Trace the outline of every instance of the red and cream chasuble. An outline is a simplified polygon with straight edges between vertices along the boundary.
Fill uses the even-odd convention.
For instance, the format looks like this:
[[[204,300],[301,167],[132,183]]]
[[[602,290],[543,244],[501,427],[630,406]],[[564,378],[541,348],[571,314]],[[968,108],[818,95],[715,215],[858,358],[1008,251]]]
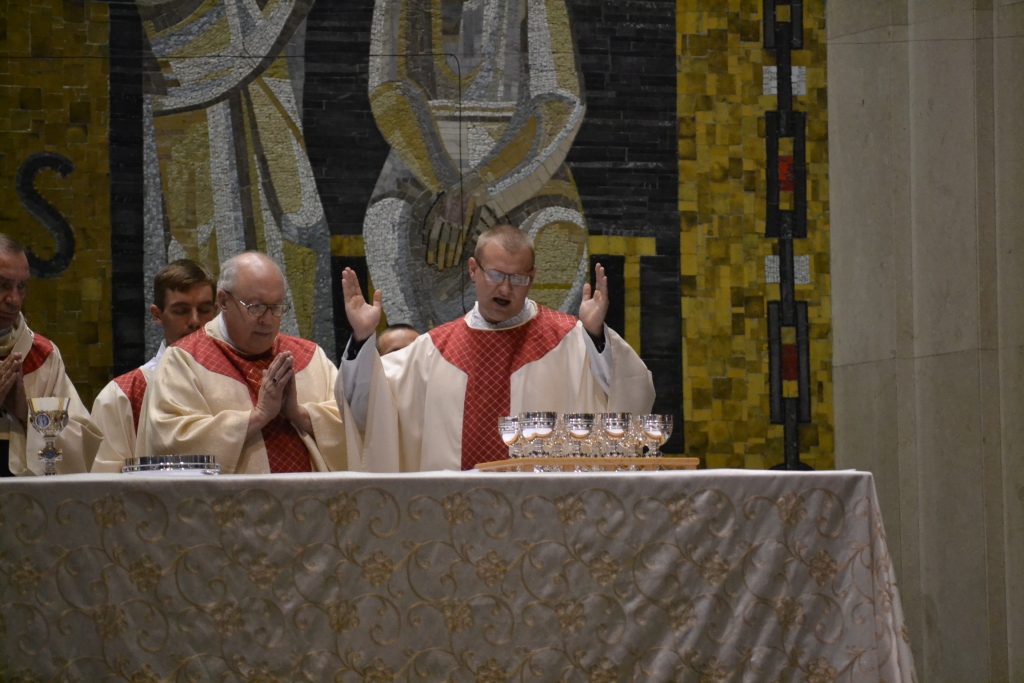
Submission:
[[[476,330],[469,327],[463,318],[436,328],[429,333],[435,346],[444,358],[467,375],[462,435],[461,469],[472,469],[476,464],[507,458],[507,450],[497,430],[497,418],[509,414],[511,375],[527,364],[538,360],[554,349],[575,326],[576,318],[539,306],[537,315],[524,325],[506,330]]]
[[[148,383],[145,375],[141,368],[137,368],[117,377],[113,380],[127,398],[131,406],[134,426],[137,433],[141,410],[145,393]]]
[[[41,368],[53,351],[53,343],[45,337],[34,332],[31,346],[28,353],[22,362],[22,371],[24,375],[30,374]]]
[[[191,354],[206,369],[246,385],[253,405],[256,405],[263,374],[275,356],[282,351],[290,351],[293,355],[293,367],[296,374],[310,363],[316,348],[313,343],[292,337],[278,336],[271,350],[257,357],[246,357],[241,355],[228,344],[209,336],[203,328],[175,344]],[[280,414],[261,429],[271,472],[309,472],[313,470],[308,450],[289,421]]]

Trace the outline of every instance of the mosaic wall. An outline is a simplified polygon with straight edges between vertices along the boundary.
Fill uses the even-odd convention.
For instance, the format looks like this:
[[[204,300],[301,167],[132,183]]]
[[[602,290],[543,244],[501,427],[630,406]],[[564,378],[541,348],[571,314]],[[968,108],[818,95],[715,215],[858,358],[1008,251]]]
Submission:
[[[766,198],[768,193],[766,112],[778,110],[775,54],[763,44],[763,6],[771,6],[778,21],[786,22],[800,4],[754,0],[731,0],[725,3],[679,0],[677,7],[679,66],[678,85],[682,303],[685,323],[683,399],[687,453],[704,456],[708,467],[769,467],[782,461],[784,426],[771,423],[768,302],[780,299],[779,242],[766,237]],[[801,460],[817,469],[833,466],[832,376],[827,163],[826,72],[824,2],[802,5],[803,46],[791,52],[793,109],[806,112],[807,238],[794,241],[795,296],[808,305],[810,421],[799,429]],[[795,156],[791,141],[781,140],[780,163]],[[790,184],[781,194],[782,208],[791,208],[795,190]],[[783,344],[795,345],[791,330],[784,330]],[[787,382],[783,394],[793,396],[794,388]],[[792,178],[792,172],[783,168],[782,179]]]
[[[533,289],[541,302],[565,311],[578,308],[583,281],[587,274],[587,228],[574,178],[564,162],[585,114],[583,87],[565,2],[427,2],[423,0],[377,0],[372,22],[369,61],[370,101],[375,123],[391,147],[365,214],[363,233],[370,274],[385,293],[386,316],[424,330],[461,316],[475,302],[475,291],[464,270],[478,233],[490,226],[511,222],[532,235],[536,243],[538,276]]]
[[[575,298],[581,275],[596,259],[608,266],[614,295],[608,321],[638,349],[655,374],[659,411],[674,412],[682,425],[666,450],[704,456],[709,466],[766,467],[782,461],[783,428],[771,422],[768,309],[788,273],[808,314],[810,420],[799,429],[801,458],[814,467],[832,466],[831,369],[824,15],[823,3],[770,2],[779,21],[799,10],[804,44],[791,52],[793,109],[806,112],[806,238],[794,240],[791,262],[766,235],[766,112],[778,109],[775,53],[764,46],[762,1],[643,0],[546,2],[528,36],[509,30],[527,3],[466,2],[461,22],[432,10],[443,3],[384,0],[375,24],[373,0],[291,0],[260,4],[215,0],[185,5],[42,0],[8,4],[0,20],[0,162],[4,178],[0,225],[40,256],[26,311],[32,324],[56,340],[87,402],[110,376],[141,363],[155,340],[145,327],[146,277],[164,260],[184,253],[214,262],[243,247],[269,248],[288,268],[297,315],[289,324],[336,354],[348,334],[335,284],[341,267],[354,266],[368,285],[402,286],[404,273],[439,263],[458,274],[468,240],[467,214],[484,223],[502,213],[549,229],[552,280],[537,292],[553,305]],[[463,46],[465,61],[382,58],[399,51],[415,23],[439,46]],[[507,201],[489,207],[472,188],[482,179],[506,179]],[[427,313],[413,295],[391,316],[448,316],[448,308]],[[780,139],[778,178],[791,180],[792,142]],[[401,234],[427,235],[424,253],[398,250]],[[472,106],[473,116],[454,126],[444,101]],[[505,35],[506,54],[477,39],[484,29]],[[425,83],[434,99],[428,106],[408,94]],[[503,23],[487,13],[499,5],[507,10]],[[463,304],[462,282],[448,299]],[[793,189],[784,185],[780,202],[792,201]],[[529,68],[510,55],[528,54]]]
[[[570,0],[566,5],[576,50],[558,49],[555,60],[572,58],[585,86],[579,97],[587,110],[565,158],[565,168],[571,171],[572,185],[562,181],[523,204],[522,217],[534,210],[541,217],[560,211],[566,217],[580,204],[588,233],[586,244],[590,262],[599,261],[608,268],[612,298],[608,321],[636,347],[654,374],[659,411],[674,413],[681,423],[682,366],[678,268],[679,234],[676,128],[675,0]],[[331,230],[335,268],[353,267],[370,286],[379,284],[371,276],[362,232],[367,202],[387,166],[394,161],[391,147],[380,133],[368,93],[374,61],[362,57],[371,54],[373,3],[368,0],[317,0],[307,19],[305,52],[304,129],[314,173]],[[549,237],[565,237],[540,254],[555,261],[546,268],[571,278],[546,282],[536,293],[552,305],[563,299],[576,271],[557,259],[579,259],[579,244],[573,236],[572,222],[561,221]],[[547,96],[531,104],[528,98],[518,115],[546,115],[538,106]],[[339,340],[348,336],[340,304],[336,302]],[[671,452],[683,451],[681,429],[668,444]],[[553,139],[564,137],[564,128],[551,128]]]
[[[29,326],[55,341],[67,360],[72,377],[87,400],[107,381],[112,359],[113,336],[110,300],[111,267],[110,250],[110,195],[108,161],[109,96],[108,9],[107,4],[40,0],[32,2],[5,2],[0,18],[0,177],[0,229],[27,246],[33,273],[24,310]]]
[[[229,0],[191,3],[138,4],[147,50],[143,84],[143,159],[145,215],[145,272],[147,282],[165,263],[184,256],[202,261],[215,273],[220,262],[245,250],[258,249],[271,255],[284,268],[291,307],[281,324],[284,331],[312,339],[327,349],[335,346],[328,230],[306,153],[300,111],[305,62],[299,58],[304,40],[302,26],[313,0],[293,0],[256,5]],[[160,341],[155,334],[149,345],[153,351]]]

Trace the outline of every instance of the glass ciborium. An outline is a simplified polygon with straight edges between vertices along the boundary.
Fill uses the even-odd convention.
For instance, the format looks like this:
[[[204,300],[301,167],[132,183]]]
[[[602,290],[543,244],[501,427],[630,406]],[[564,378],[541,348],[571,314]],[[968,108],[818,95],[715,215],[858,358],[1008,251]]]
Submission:
[[[650,457],[658,457],[662,455],[660,448],[668,439],[671,435],[673,427],[673,420],[672,415],[664,414],[646,414],[639,417],[639,427],[644,446],[648,449],[646,455]]]
[[[56,446],[56,439],[59,434],[68,423],[68,411],[70,399],[62,397],[38,397],[28,399],[29,420],[32,426],[44,438],[44,447],[38,452],[38,456],[44,461],[44,475],[55,475],[57,471],[57,462],[62,461],[62,450]]]

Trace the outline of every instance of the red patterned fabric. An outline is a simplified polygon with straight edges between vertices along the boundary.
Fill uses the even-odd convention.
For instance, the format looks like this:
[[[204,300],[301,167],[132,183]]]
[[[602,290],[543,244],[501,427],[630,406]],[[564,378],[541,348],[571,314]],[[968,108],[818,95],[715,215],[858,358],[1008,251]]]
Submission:
[[[40,368],[51,354],[53,350],[53,345],[51,341],[36,332],[33,336],[32,344],[29,352],[23,362],[23,374],[30,374]]]
[[[507,450],[497,430],[497,419],[510,411],[510,376],[528,363],[538,360],[554,349],[575,326],[576,318],[538,306],[538,314],[526,324],[509,330],[495,331],[474,330],[462,319],[440,326],[429,333],[435,346],[447,361],[467,374],[467,382],[463,418],[461,466],[463,470],[472,469],[476,464],[507,458]]]
[[[253,405],[255,407],[264,372],[276,355],[283,351],[290,351],[293,356],[293,366],[296,373],[308,366],[315,353],[316,345],[306,340],[279,334],[270,351],[255,357],[244,357],[226,343],[209,336],[203,328],[174,344],[191,354],[198,363],[208,370],[246,385]],[[268,456],[271,472],[309,472],[313,469],[309,452],[290,422],[279,414],[261,430]]]
[[[133,421],[136,431],[138,431],[138,426],[143,400],[147,386],[147,380],[141,368],[137,368],[116,378],[113,380],[129,400],[132,409]]]

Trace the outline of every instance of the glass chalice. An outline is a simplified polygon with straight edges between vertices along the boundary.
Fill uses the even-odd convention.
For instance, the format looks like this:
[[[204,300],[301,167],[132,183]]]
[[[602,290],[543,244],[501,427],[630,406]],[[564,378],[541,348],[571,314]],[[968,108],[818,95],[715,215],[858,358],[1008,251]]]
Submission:
[[[509,458],[521,457],[521,450],[519,447],[521,433],[519,421],[517,416],[504,416],[498,418],[498,429],[503,442],[509,448]]]
[[[574,457],[581,457],[585,455],[584,449],[589,450],[594,427],[595,417],[593,413],[569,413],[564,415],[563,421],[565,430],[569,438],[569,456]]]
[[[631,413],[603,413],[600,422],[602,436],[604,441],[604,455],[611,457],[622,457],[626,455],[626,451],[629,447],[629,442],[631,434]]]
[[[535,457],[547,457],[549,454],[546,446],[548,441],[554,433],[557,421],[557,414],[553,412],[526,412],[519,415],[522,438],[531,444],[530,456]]]
[[[644,444],[647,448],[647,457],[661,457],[660,447],[666,442],[671,435],[673,427],[673,420],[672,415],[664,414],[646,414],[639,417],[640,432]]]

